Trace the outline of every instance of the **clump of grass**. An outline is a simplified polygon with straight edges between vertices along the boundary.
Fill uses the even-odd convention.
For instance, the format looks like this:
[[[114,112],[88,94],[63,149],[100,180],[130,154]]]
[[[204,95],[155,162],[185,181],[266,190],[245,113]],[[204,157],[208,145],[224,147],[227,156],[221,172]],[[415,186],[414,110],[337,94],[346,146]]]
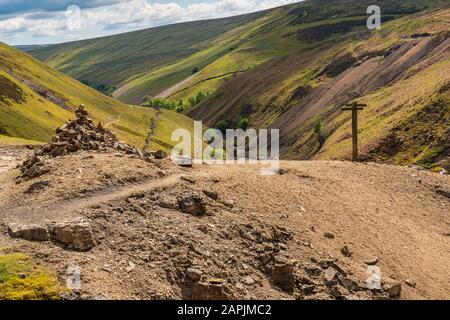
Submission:
[[[13,253],[0,256],[0,300],[55,300],[60,299],[60,295],[64,290],[63,286],[59,283],[54,273],[36,265],[30,258],[23,254],[19,253]]]

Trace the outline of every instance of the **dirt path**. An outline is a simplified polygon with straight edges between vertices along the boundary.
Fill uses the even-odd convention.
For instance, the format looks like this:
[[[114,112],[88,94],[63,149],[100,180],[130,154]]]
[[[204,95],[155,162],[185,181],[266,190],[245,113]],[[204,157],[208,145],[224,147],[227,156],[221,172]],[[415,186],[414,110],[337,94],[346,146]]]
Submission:
[[[47,203],[37,204],[31,208],[27,205],[21,207],[19,203],[3,207],[3,210],[10,213],[5,217],[0,216],[5,223],[38,224],[48,221],[62,221],[71,219],[77,216],[77,211],[97,205],[104,204],[116,199],[125,198],[139,192],[147,192],[161,188],[173,186],[180,182],[181,175],[172,175],[168,177],[160,180],[153,180],[143,183],[130,186],[108,188],[94,193],[81,198],[75,198],[68,200],[60,200],[55,202]]]
[[[184,87],[185,83],[186,84],[196,76],[196,74],[193,75],[189,77],[177,84],[167,89],[160,93],[155,97],[160,98],[170,98],[175,95],[198,85],[204,82],[213,80],[221,78],[228,76],[238,74],[244,72],[248,70],[240,70],[236,71],[230,72],[223,74],[206,78],[199,81],[189,86]]]
[[[114,124],[119,122],[121,118],[121,115],[118,116],[114,119],[110,121],[105,123],[104,126],[104,128],[108,128],[108,129]]]
[[[196,76],[196,74],[192,75],[180,82],[171,87],[166,89],[155,96],[157,98],[167,98],[172,95],[178,91],[183,88],[183,86]]]
[[[351,248],[353,255],[351,259],[344,259],[361,279],[367,275],[363,261],[369,257],[378,257],[380,261],[379,265],[384,276],[396,279],[413,279],[417,284],[417,291],[404,285],[405,296],[412,298],[450,298],[450,250],[450,218],[449,214],[450,200],[450,177],[408,168],[373,164],[355,164],[344,162],[318,162],[285,162],[282,167],[288,172],[282,176],[260,177],[256,168],[236,166],[210,167],[212,176],[218,176],[223,182],[215,186],[215,190],[225,197],[234,199],[245,212],[251,212],[255,218],[274,221],[300,234],[308,235],[308,240],[318,252],[329,253],[336,258],[342,256],[340,250],[345,245]],[[335,237],[331,240],[324,237],[325,232],[331,232]]]
[[[144,152],[148,152],[150,149],[152,141],[153,136],[154,137],[161,115],[162,111],[160,109],[156,109],[156,113],[155,115],[151,120],[150,129],[144,145],[143,150]]]

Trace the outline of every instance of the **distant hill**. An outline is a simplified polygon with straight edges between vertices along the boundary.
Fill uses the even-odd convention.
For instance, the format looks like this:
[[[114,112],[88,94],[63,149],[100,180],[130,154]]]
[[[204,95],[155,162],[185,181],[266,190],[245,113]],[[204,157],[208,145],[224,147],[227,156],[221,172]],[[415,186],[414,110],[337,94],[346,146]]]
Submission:
[[[168,149],[172,144],[170,137],[172,127],[185,127],[193,130],[193,123],[189,118],[171,111],[165,111],[158,115],[155,109],[127,105],[105,96],[73,79],[45,65],[28,55],[5,44],[0,43],[0,143],[32,143],[47,142],[54,133],[55,129],[69,119],[75,118],[73,112],[79,104],[85,104],[87,109],[94,119],[101,122],[115,132],[121,139],[142,148],[148,135],[153,118],[157,118],[159,126],[153,136],[152,148]]]
[[[46,45],[16,45],[15,48],[20,50],[24,52],[28,52],[34,50],[38,48],[44,47]]]
[[[423,9],[446,4],[447,0],[379,0],[375,1],[363,0],[312,0],[251,14],[229,18],[182,23],[100,38],[43,47],[32,50],[32,54],[49,65],[93,87],[102,87],[104,92],[114,92],[114,96],[124,102],[140,104],[145,95],[155,96],[165,91],[174,99],[182,99],[186,101],[201,90],[216,90],[223,82],[237,72],[249,69],[275,58],[285,56],[300,49],[311,46],[315,39],[306,42],[296,40],[301,34],[300,29],[307,33],[309,27],[326,20],[332,29],[327,31],[333,35],[333,39],[338,39],[339,34],[351,28],[365,25],[367,7],[372,4],[381,4],[386,20],[400,17]],[[177,87],[175,92],[166,90],[185,80],[182,93],[174,94],[181,89]],[[342,20],[353,22],[339,26]]]
[[[243,16],[214,20],[191,22],[166,26],[101,38],[44,47],[31,51],[35,57],[71,76],[95,86],[103,85],[117,89],[117,96],[124,101],[134,103],[141,103],[144,94],[155,94],[191,75],[194,68],[203,68],[230,50],[225,46],[210,50],[211,43],[231,30],[241,27],[263,15],[263,13],[257,13]],[[148,79],[148,73],[159,69],[167,65],[171,71],[161,73],[161,77],[157,76],[157,80]],[[200,52],[205,52],[200,56],[193,59],[192,63],[186,63],[178,69],[170,68],[175,63],[188,59]]]

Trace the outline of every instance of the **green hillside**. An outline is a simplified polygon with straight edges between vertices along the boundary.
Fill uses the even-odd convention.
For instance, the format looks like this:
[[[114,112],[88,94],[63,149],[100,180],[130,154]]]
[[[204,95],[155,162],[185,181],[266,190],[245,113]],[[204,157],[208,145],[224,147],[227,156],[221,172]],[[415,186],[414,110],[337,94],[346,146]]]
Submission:
[[[124,96],[123,100],[127,102],[141,103],[143,95],[139,93],[144,89],[145,93],[154,94],[163,89],[165,84],[170,85],[174,84],[190,74],[195,67],[203,68],[222,54],[229,48],[222,48],[218,51],[209,49],[211,42],[225,33],[241,26],[258,18],[262,13],[222,19],[193,22],[165,26],[102,38],[43,47],[32,51],[33,55],[53,67],[79,80],[95,86],[103,84],[111,88],[118,88],[118,96]],[[193,63],[184,65],[181,70],[170,68],[163,75],[170,76],[169,80],[151,82],[147,87],[141,88],[140,83],[148,81],[148,72],[168,66],[185,59],[190,59]],[[207,51],[197,58],[191,56],[202,51]],[[140,99],[135,99],[135,95],[139,95]]]
[[[105,96],[73,79],[43,64],[30,56],[4,44],[0,43],[0,143],[36,143],[48,141],[53,134],[55,129],[69,119],[74,118],[73,110],[80,104],[84,104],[94,119],[101,122],[115,132],[121,139],[142,148],[149,132],[151,120],[157,115],[155,109],[127,105]],[[193,126],[192,121],[186,117],[170,111],[157,118],[168,124],[183,126]],[[169,134],[161,130],[155,133],[154,139],[160,142],[153,143],[151,147],[167,149],[171,143]]]
[[[384,11],[385,20],[396,18],[427,8],[444,4],[446,0],[420,1],[409,0],[403,1],[386,0],[376,1],[361,0],[357,1],[311,0],[258,13],[229,18],[185,23],[149,29],[108,37],[43,47],[32,51],[33,55],[53,67],[94,87],[100,86],[108,92],[114,92],[114,96],[124,102],[140,104],[145,95],[168,97],[174,100],[186,100],[201,91],[214,91],[226,80],[241,72],[249,69],[275,58],[287,55],[302,48],[314,46],[316,41],[297,41],[302,34],[309,34],[309,28],[314,28],[326,21],[327,26],[321,32],[330,33],[336,41],[341,31],[345,32],[355,28],[363,28],[365,24],[367,5],[380,4]]]
[[[447,71],[450,66],[450,9],[436,9],[416,13],[384,23],[382,30],[371,32],[355,29],[313,42],[310,47],[300,49],[281,58],[274,59],[224,83],[213,96],[188,113],[191,117],[201,119],[212,126],[220,121],[226,121],[232,128],[243,118],[248,118],[251,126],[280,128],[283,157],[293,159],[351,159],[351,123],[350,114],[341,112],[340,107],[353,100],[365,102],[369,105],[360,115],[360,151],[362,160],[406,164],[414,163],[428,167],[449,167],[450,137],[450,75]],[[325,21],[316,24],[317,29],[329,23]]]
[[[447,0],[339,0],[310,0],[246,16],[149,29],[123,35],[39,48],[31,53],[37,57],[81,80],[88,80],[93,83],[112,83],[116,88],[114,95],[123,101],[141,103],[145,95],[167,98],[177,104],[181,100],[189,107],[188,101],[200,92],[209,92],[209,98],[185,112],[192,118],[202,120],[210,127],[220,123],[236,128],[242,120],[257,128],[281,128],[282,156],[293,159],[350,159],[349,115],[339,111],[341,106],[356,99],[366,102],[369,106],[361,115],[361,150],[363,159],[404,164],[415,163],[430,167],[448,166],[448,71],[448,56],[449,5]],[[381,6],[383,25],[382,30],[371,31],[366,28],[367,7],[374,4]],[[131,53],[135,55],[124,63],[109,57]],[[164,60],[152,58],[155,53],[162,53]],[[82,72],[93,68],[98,71],[90,73]],[[147,39],[159,39],[156,44]],[[114,63],[114,73],[108,68]],[[181,45],[183,54],[177,55]],[[197,29],[203,22],[204,28]]]

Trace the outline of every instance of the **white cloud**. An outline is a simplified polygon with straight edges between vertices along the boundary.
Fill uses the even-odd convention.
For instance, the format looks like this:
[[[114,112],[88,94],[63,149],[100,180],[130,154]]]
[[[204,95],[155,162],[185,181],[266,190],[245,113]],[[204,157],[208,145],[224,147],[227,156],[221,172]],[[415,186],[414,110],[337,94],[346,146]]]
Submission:
[[[82,9],[80,17],[72,14],[80,14],[72,7],[68,12],[57,12],[45,18],[36,18],[36,13],[25,13],[18,16],[6,18],[0,21],[0,36],[11,36],[26,32],[32,33],[35,37],[61,35],[68,39],[79,39],[84,34],[91,36],[102,36],[107,30],[114,29],[118,31],[157,26],[165,24],[229,16],[253,12],[291,3],[297,2],[300,0],[216,0],[190,4],[183,6],[174,2],[168,3],[150,3],[146,0],[135,0],[99,8]]]

